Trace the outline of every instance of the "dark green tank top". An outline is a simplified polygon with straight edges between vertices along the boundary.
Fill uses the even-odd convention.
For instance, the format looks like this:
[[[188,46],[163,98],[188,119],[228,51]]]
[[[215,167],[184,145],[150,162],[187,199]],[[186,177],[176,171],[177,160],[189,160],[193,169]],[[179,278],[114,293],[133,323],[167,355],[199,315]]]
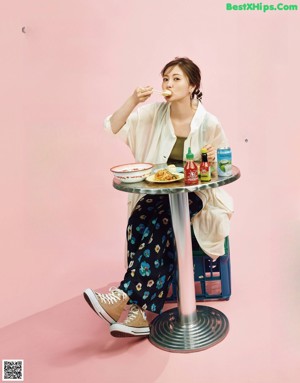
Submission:
[[[170,154],[168,162],[171,160],[182,161],[183,159],[184,141],[185,143],[186,137],[177,137],[176,141]]]

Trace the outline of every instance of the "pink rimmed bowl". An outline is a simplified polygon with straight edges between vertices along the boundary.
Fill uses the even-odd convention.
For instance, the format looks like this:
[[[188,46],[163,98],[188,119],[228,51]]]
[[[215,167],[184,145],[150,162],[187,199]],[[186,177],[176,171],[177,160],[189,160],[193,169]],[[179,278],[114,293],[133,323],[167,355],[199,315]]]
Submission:
[[[110,169],[114,176],[122,182],[127,183],[133,183],[142,181],[148,177],[151,173],[153,168],[153,164],[149,163],[129,163],[131,164],[127,164],[115,166]]]

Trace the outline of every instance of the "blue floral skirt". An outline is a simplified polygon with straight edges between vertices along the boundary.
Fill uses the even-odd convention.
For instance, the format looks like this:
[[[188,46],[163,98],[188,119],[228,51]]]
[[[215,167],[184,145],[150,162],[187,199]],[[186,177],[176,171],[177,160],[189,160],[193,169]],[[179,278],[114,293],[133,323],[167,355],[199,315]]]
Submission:
[[[139,200],[129,219],[127,228],[128,264],[128,268],[123,280],[120,284],[119,288],[125,292],[130,298],[129,304],[136,304],[146,310],[156,313],[160,313],[163,307],[175,269],[176,262],[175,255],[176,254],[174,236],[168,195],[147,195]],[[191,218],[202,209],[202,201],[195,193],[188,193],[190,214]]]

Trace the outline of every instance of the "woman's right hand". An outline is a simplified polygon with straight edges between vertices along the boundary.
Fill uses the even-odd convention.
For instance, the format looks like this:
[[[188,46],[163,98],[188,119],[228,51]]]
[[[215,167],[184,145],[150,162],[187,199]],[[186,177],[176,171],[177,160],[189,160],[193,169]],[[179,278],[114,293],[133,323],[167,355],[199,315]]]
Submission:
[[[140,87],[136,88],[132,96],[137,104],[145,101],[152,95],[153,91],[153,87],[149,86],[145,86],[147,87]]]

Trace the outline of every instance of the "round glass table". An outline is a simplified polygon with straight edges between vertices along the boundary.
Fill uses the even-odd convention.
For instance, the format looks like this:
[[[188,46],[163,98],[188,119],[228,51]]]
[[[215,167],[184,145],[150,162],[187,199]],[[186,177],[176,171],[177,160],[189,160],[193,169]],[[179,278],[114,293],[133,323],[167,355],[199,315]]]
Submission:
[[[226,316],[220,311],[211,307],[196,304],[192,249],[190,221],[188,199],[188,192],[192,192],[205,189],[217,187],[231,183],[237,180],[241,176],[238,167],[232,166],[232,175],[227,177],[213,176],[211,181],[191,186],[186,186],[182,180],[171,183],[150,183],[146,181],[135,183],[123,183],[115,178],[113,181],[113,187],[118,190],[130,193],[147,194],[168,194],[170,202],[172,221],[176,244],[177,252],[178,274],[178,284],[179,288],[178,299],[178,307],[166,311],[157,316],[152,322],[150,328],[150,342],[161,349],[173,352],[193,352],[203,350],[213,346],[223,340],[226,336],[229,330],[229,322]]]

